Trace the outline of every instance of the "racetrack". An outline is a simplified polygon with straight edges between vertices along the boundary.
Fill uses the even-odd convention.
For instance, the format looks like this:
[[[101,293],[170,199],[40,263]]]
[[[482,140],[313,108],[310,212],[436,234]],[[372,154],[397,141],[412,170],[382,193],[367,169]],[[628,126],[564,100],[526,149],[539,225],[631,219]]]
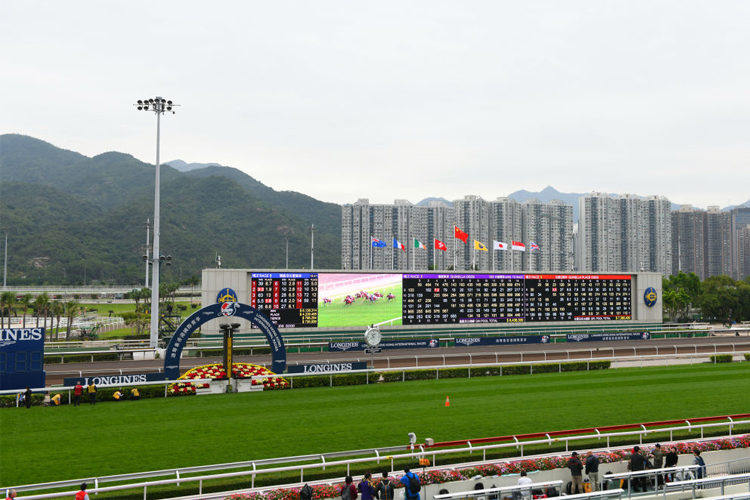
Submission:
[[[422,367],[440,365],[457,365],[473,363],[506,363],[526,361],[553,361],[674,354],[686,355],[733,351],[739,353],[750,352],[750,339],[743,337],[728,337],[674,338],[654,340],[603,342],[511,345],[458,347],[444,347],[429,349],[397,349],[384,351],[372,357],[360,351],[287,353],[287,364],[304,364],[351,361],[374,361],[375,368],[400,367]],[[47,385],[62,384],[63,379],[89,374],[142,373],[158,372],[164,365],[163,360],[149,360],[129,361],[121,361],[50,364],[45,365]],[[182,358],[180,365],[181,374],[193,367],[211,363],[222,363],[221,351],[216,351],[216,355],[199,358]],[[271,355],[255,355],[251,356],[235,356],[234,361],[270,366]]]

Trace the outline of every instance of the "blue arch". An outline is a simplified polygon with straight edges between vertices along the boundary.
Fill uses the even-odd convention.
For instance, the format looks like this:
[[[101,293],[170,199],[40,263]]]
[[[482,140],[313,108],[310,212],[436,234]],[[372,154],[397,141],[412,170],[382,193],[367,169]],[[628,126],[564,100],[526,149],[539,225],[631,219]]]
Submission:
[[[283,373],[286,368],[286,350],[279,331],[269,319],[252,306],[235,302],[225,302],[209,305],[199,310],[182,322],[173,335],[166,350],[164,364],[164,372],[167,378],[173,380],[179,378],[180,374],[179,366],[182,352],[187,340],[197,328],[212,319],[238,317],[248,320],[258,327],[264,334],[271,348],[272,360],[272,371],[277,374]]]

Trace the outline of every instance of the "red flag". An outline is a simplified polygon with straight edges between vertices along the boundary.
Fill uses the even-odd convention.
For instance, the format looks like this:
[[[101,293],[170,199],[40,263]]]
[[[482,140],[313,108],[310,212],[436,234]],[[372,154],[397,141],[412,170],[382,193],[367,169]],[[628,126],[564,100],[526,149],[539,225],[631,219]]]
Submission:
[[[466,244],[468,239],[468,234],[459,229],[457,226],[454,226],[455,234],[455,238],[462,240]]]
[[[445,243],[439,240],[435,239],[435,241],[434,248],[440,250],[447,251],[447,247]]]

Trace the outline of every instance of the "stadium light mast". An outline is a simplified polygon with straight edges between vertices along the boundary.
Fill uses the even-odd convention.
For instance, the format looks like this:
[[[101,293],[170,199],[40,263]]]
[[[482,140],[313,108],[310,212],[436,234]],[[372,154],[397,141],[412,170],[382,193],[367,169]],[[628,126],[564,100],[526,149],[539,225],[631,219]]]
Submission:
[[[136,104],[138,110],[155,112],[157,119],[156,153],[154,222],[152,253],[151,257],[152,269],[151,323],[150,330],[150,347],[154,348],[158,347],[159,305],[159,275],[161,260],[159,245],[160,241],[160,116],[166,112],[170,112],[174,114],[173,107],[176,106],[171,100],[167,100],[161,97],[156,97],[143,100],[138,100]]]

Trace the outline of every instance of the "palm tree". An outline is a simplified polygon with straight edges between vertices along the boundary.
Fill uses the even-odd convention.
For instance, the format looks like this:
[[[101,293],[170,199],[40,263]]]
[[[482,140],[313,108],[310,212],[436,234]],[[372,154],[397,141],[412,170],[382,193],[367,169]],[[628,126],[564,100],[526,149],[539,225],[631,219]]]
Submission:
[[[57,324],[55,331],[55,336],[59,336],[59,329],[61,318],[64,313],[64,305],[61,301],[57,301],[57,300],[52,302],[50,310],[54,318],[56,318]],[[50,340],[52,340],[52,334],[50,334]]]
[[[6,309],[7,307],[8,327],[10,327],[10,318],[12,306],[16,299],[15,293],[10,291],[4,291],[0,296],[0,329],[4,326],[3,320],[6,315]]]
[[[36,325],[39,328],[39,323],[40,317],[44,316],[44,327],[46,327],[46,319],[47,309],[49,306],[49,295],[45,292],[36,297],[34,304],[36,311],[37,318]]]
[[[18,303],[23,310],[23,323],[22,325],[24,329],[26,326],[26,318],[27,312],[34,298],[32,294],[28,293],[23,295],[19,300],[18,298]]]
[[[66,340],[69,340],[70,338],[71,329],[73,320],[73,316],[79,312],[81,306],[76,300],[70,300],[65,305],[65,312],[67,319]]]

